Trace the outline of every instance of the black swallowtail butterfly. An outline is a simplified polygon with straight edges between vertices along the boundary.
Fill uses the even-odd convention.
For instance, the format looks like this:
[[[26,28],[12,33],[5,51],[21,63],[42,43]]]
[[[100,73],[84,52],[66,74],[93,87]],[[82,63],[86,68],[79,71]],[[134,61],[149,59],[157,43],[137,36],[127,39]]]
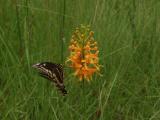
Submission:
[[[61,64],[57,64],[49,62],[41,62],[43,63],[38,63],[33,65],[32,67],[37,69],[42,77],[43,77],[51,81],[52,82],[54,82],[57,88],[61,91],[63,95],[67,94],[67,92],[64,85],[63,78],[64,78],[63,67]]]

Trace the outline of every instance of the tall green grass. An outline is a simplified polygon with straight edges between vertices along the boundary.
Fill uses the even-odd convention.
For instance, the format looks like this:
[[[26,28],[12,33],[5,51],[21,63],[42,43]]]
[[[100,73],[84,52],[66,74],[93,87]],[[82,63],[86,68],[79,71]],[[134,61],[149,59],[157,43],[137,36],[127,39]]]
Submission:
[[[142,0],[138,1],[134,0],[84,0],[26,0],[22,1],[18,0],[1,0],[0,3],[0,119],[4,120],[8,119],[41,120],[49,119],[56,120],[136,120],[160,120],[160,33],[160,4],[159,0]],[[66,67],[65,72],[65,84],[69,94],[65,97],[61,96],[53,85],[49,82],[38,76],[35,71],[31,68],[31,64],[43,61],[51,61],[57,63],[63,63],[69,53],[67,49],[72,32],[80,24],[90,25],[95,34],[95,38],[98,42],[100,51],[100,63],[104,67],[100,70],[104,77],[100,77],[95,75],[91,83],[85,83],[84,88],[84,95],[80,84],[76,78],[71,75],[72,71]],[[85,100],[85,106],[83,105]]]

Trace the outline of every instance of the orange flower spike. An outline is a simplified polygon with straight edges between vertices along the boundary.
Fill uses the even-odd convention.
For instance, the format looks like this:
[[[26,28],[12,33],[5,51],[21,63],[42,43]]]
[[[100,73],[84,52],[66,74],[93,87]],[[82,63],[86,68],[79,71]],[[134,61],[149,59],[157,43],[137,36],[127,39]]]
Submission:
[[[70,64],[69,66],[75,70],[75,71],[74,75],[78,77],[81,80],[79,81],[86,79],[88,81],[90,81],[94,73],[99,72],[99,66],[100,66],[98,62],[98,52],[99,54],[97,43],[93,38],[94,32],[89,30],[89,27],[88,27],[81,25],[81,27],[76,29],[71,38],[71,41],[69,47],[70,52],[70,56],[69,56],[67,61],[66,62]]]

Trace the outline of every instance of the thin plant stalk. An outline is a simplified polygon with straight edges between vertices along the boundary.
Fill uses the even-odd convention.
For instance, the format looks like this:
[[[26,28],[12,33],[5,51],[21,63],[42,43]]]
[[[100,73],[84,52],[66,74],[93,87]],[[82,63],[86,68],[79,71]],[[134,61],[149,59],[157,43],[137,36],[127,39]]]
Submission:
[[[20,26],[20,22],[19,9],[17,5],[17,3],[18,5],[17,0],[15,0],[16,14],[17,22],[17,26],[19,41],[19,56],[21,61],[22,59],[24,50],[23,47],[23,43],[21,30]]]
[[[65,3],[65,0],[64,0],[60,3],[60,8],[61,10],[60,10],[62,12],[62,16],[60,17],[61,18],[61,21],[62,21],[60,25],[60,39],[61,39],[61,62],[63,63],[65,61],[63,60],[64,58],[63,57],[64,57],[63,50],[64,49],[64,26],[65,26],[65,10],[66,10],[65,5],[66,3]],[[62,9],[61,8],[62,8]]]

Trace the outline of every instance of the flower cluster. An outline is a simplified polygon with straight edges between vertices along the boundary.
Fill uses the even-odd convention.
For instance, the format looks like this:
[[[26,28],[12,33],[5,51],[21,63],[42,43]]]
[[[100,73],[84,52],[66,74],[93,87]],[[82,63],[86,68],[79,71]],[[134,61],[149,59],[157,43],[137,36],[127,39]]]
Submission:
[[[97,74],[100,70],[99,60],[98,56],[99,52],[98,50],[97,43],[94,39],[93,37],[94,33],[92,30],[91,32],[89,28],[90,27],[81,25],[81,27],[80,28],[76,28],[75,32],[73,33],[69,47],[70,55],[67,60],[66,62],[69,63],[69,67],[73,68],[75,71],[74,75],[79,77],[80,80],[85,79],[88,81],[90,81],[92,77],[92,75],[96,72]]]

